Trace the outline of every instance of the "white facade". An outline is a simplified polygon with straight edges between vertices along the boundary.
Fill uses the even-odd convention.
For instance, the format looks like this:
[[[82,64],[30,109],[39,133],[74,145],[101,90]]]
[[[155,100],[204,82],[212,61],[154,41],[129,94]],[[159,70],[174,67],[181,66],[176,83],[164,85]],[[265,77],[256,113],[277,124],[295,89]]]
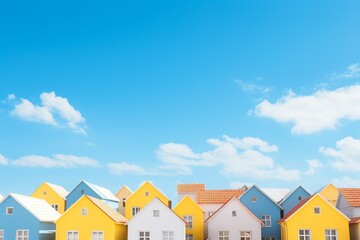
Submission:
[[[236,198],[233,198],[224,205],[210,218],[206,221],[208,224],[208,233],[207,240],[219,240],[219,235],[228,234],[228,239],[241,239],[240,236],[242,234],[246,234],[250,233],[251,240],[261,240],[261,228],[262,222],[254,215]]]
[[[166,240],[170,239],[177,240],[185,240],[186,223],[177,215],[157,198],[154,198],[151,202],[147,204],[144,208],[127,222],[128,228],[128,240],[140,240],[140,235],[150,237],[141,239],[160,240]]]

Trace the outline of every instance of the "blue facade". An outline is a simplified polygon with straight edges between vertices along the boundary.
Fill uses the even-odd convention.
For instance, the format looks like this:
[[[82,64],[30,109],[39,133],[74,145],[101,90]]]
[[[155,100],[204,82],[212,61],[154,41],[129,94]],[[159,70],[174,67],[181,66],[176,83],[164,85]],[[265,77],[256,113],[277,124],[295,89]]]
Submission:
[[[261,230],[262,238],[269,237],[275,238],[277,240],[281,239],[280,231],[280,227],[277,222],[281,217],[281,207],[271,199],[263,192],[256,186],[254,185],[247,190],[240,198],[240,202],[246,206],[253,214],[263,221],[262,216],[270,216],[269,222],[270,222],[269,226],[263,225]]]
[[[54,234],[39,234],[39,230],[48,230],[55,231],[55,223],[45,223],[41,222],[25,208],[15,200],[12,196],[8,196],[4,201],[0,203],[0,229],[4,231],[4,239],[16,239],[16,234],[17,230],[29,230],[29,239],[38,239],[42,240],[49,239],[54,239]],[[13,215],[6,215],[6,207],[13,207]]]
[[[289,212],[303,199],[310,197],[310,193],[306,191],[303,187],[299,186],[298,188],[293,191],[280,202],[280,204],[283,208],[284,214],[284,216]]]

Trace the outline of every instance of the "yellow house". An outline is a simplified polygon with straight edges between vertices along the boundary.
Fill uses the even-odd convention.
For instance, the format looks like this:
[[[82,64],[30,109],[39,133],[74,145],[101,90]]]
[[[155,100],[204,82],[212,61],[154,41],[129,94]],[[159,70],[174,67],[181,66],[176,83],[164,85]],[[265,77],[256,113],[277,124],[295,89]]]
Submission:
[[[130,219],[149,203],[152,200],[156,197],[167,206],[171,208],[171,202],[168,197],[159,190],[152,184],[148,181],[146,181],[131,195],[128,197],[125,203],[125,218]]]
[[[204,212],[201,208],[190,196],[186,195],[174,208],[173,211],[179,216],[187,222],[186,233],[186,239],[201,240],[205,239],[204,238]]]
[[[319,190],[318,193],[320,194],[332,204],[335,206],[339,195],[339,190],[332,184],[328,184],[328,185]]]
[[[279,221],[281,228],[281,236],[282,240],[293,240],[298,239],[311,240],[319,240],[323,239],[328,240],[349,240],[349,218],[327,201],[324,197],[318,193],[308,198],[303,200],[296,206],[285,216]]]
[[[127,240],[127,232],[124,224],[127,222],[124,216],[119,213],[106,203],[96,198],[86,195],[84,195],[75,203],[55,222],[56,226],[56,240],[78,240],[82,239],[109,240]]]
[[[118,210],[122,215],[125,215],[125,203],[128,197],[132,195],[134,193],[125,185],[114,195],[119,199],[119,203]]]
[[[66,198],[67,194],[68,196],[68,191],[62,187],[57,185],[46,182],[43,182],[31,195],[31,197],[38,198],[45,200],[47,202],[56,210],[61,214],[65,212]]]

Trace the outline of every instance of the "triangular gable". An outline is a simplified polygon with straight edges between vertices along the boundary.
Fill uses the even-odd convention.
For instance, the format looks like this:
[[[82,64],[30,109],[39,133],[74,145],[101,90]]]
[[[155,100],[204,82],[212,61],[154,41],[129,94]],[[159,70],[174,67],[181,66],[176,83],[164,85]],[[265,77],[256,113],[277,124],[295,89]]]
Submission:
[[[161,195],[169,201],[170,199],[162,192],[157,188],[149,181],[146,181],[142,183],[138,189],[133,192],[133,194],[128,197],[126,201],[127,201],[132,198],[132,197],[136,195],[136,193],[140,191],[146,184],[148,184],[153,188],[157,190]],[[155,198],[157,198],[156,196]]]
[[[173,210],[175,209],[182,204],[182,202],[186,200],[186,199],[190,199],[198,209],[199,209],[203,212],[205,211],[192,199],[189,195],[185,195],[181,200],[173,209]]]
[[[93,190],[99,197],[100,198],[104,200],[108,200],[116,202],[119,202],[119,199],[111,193],[111,191],[107,189],[96,185],[83,180],[82,180],[69,192],[68,196],[69,195],[82,183],[86,184],[89,188]]]
[[[205,220],[205,224],[206,223],[212,220],[219,212],[221,212],[224,207],[232,202],[236,202],[236,204],[237,204],[247,212],[254,218],[261,223],[261,225],[265,224],[258,218],[247,208],[239,201],[239,199],[232,197],[216,211],[209,217]]]
[[[121,187],[115,195],[116,196],[118,196],[121,192],[126,190],[132,194],[133,192],[127,185],[123,185],[125,186]]]
[[[61,186],[54,184],[46,182],[44,183],[46,184],[56,193],[62,198],[65,200],[66,200],[66,197],[69,193],[66,189]]]
[[[259,191],[267,198],[278,207],[281,209],[283,209],[282,206],[281,206],[276,202],[269,196],[257,186],[255,184],[253,185],[249,188],[241,195],[239,199],[240,199],[244,196],[253,188],[255,188]]]
[[[266,193],[269,197],[273,199],[275,203],[276,201],[278,204],[281,200],[291,192],[291,190],[287,188],[261,188],[262,191]]]
[[[310,197],[311,195],[306,189],[301,186],[298,186],[297,188],[290,192],[281,200],[279,202],[280,205],[283,203],[291,196],[299,189],[302,189],[306,192],[306,194],[307,192]]]
[[[313,199],[317,196],[321,198],[324,202],[326,204],[339,213],[345,218],[349,221],[351,220],[339,210],[321,195],[322,194],[316,193],[308,198],[301,201],[291,210],[288,214],[278,221],[278,223],[285,222],[287,221],[292,217],[298,212],[302,209]]]

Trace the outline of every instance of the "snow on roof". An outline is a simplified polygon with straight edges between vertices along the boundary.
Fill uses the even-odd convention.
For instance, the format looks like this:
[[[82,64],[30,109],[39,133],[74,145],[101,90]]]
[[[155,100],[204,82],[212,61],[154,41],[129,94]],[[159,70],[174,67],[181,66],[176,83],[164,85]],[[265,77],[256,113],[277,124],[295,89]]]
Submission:
[[[66,189],[61,186],[54,184],[53,184],[46,182],[46,184],[47,184],[60,196],[64,199],[66,199],[66,197],[69,193]]]
[[[282,200],[287,194],[291,192],[291,189],[285,188],[262,188],[260,189],[264,192],[276,202],[278,202]]]
[[[16,194],[11,193],[10,196],[12,197],[21,205],[37,218],[39,221],[44,222],[53,222],[57,220],[61,215],[52,207],[45,200],[31,197],[22,195]]]
[[[85,181],[83,182],[85,183],[97,193],[102,199],[107,200],[118,202],[119,202],[119,200],[115,195],[111,193],[111,191],[107,189],[96,185]]]

